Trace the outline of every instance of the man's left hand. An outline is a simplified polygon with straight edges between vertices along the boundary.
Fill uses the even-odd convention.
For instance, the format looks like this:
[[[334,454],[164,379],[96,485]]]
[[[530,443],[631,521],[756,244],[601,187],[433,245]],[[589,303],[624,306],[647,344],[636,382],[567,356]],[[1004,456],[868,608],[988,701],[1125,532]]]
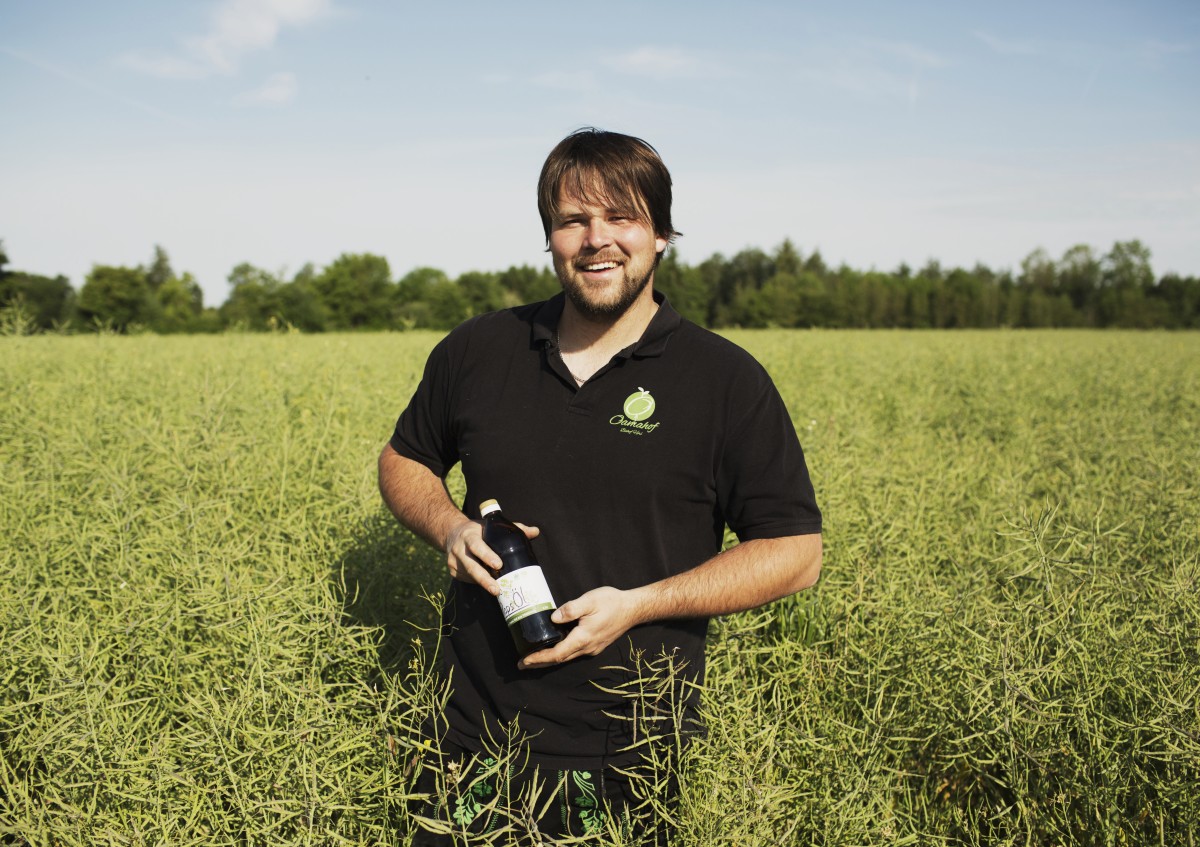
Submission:
[[[575,621],[576,625],[562,641],[550,648],[527,655],[517,666],[522,669],[539,668],[569,661],[582,656],[595,656],[638,623],[636,596],[635,591],[623,591],[607,585],[589,591],[558,608],[551,618],[555,623],[564,624]]]

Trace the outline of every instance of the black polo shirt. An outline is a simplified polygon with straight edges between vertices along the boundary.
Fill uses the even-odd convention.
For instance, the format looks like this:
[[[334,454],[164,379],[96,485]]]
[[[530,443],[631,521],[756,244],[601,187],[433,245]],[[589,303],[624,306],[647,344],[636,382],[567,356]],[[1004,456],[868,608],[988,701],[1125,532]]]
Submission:
[[[467,486],[465,513],[477,518],[479,502],[495,497],[509,518],[541,528],[533,544],[558,605],[600,586],[635,588],[693,568],[719,552],[727,523],[742,540],[820,533],[821,518],[798,439],[785,407],[766,371],[742,348],[685,320],[656,292],[660,306],[640,340],[621,352],[579,388],[557,354],[556,329],[564,302],[561,294],[545,302],[475,317],[453,330],[432,350],[419,387],[397,423],[392,448],[443,477],[460,461]],[[628,760],[621,752],[633,739],[629,699],[617,691],[637,676],[637,655],[647,662],[669,653],[691,678],[702,678],[707,619],[672,620],[636,627],[600,655],[537,671],[517,671],[517,655],[495,599],[477,586],[452,581],[443,618],[445,660],[453,691],[446,710],[451,740],[470,749],[481,750],[481,739],[504,739],[503,726],[515,720],[530,739],[531,762],[563,768],[592,768]]]

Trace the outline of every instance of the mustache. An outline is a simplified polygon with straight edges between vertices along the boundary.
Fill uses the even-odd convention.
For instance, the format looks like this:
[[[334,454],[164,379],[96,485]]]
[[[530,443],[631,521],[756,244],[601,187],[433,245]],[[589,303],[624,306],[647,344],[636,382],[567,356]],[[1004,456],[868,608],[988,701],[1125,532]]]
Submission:
[[[624,256],[620,254],[612,254],[598,253],[591,256],[581,257],[575,261],[575,265],[579,267],[592,264],[608,262],[613,262],[619,264],[623,264],[625,260]]]

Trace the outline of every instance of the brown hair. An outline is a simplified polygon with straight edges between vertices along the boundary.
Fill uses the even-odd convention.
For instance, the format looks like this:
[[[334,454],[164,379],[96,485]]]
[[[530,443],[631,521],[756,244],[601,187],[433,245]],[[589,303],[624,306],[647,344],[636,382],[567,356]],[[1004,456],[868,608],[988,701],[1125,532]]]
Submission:
[[[548,244],[554,215],[557,211],[560,191],[589,205],[602,205],[649,223],[657,236],[670,242],[680,235],[671,224],[672,183],[669,172],[654,148],[639,138],[585,126],[567,136],[552,150],[543,166],[538,183],[538,206]]]

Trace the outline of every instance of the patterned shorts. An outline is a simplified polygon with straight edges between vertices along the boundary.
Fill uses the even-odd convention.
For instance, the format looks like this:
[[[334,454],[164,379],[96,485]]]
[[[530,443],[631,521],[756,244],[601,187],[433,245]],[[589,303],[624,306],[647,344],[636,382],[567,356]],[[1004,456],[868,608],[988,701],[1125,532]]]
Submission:
[[[457,751],[423,761],[414,792],[421,796],[408,808],[415,833],[412,847],[442,847],[467,844],[538,845],[549,839],[594,836],[597,843],[611,843],[618,834],[628,843],[668,847],[668,831],[663,821],[651,822],[635,811],[639,806],[627,777],[611,768],[592,770],[564,770],[530,766],[520,770],[503,766],[490,756]],[[433,827],[450,832],[435,833]]]

